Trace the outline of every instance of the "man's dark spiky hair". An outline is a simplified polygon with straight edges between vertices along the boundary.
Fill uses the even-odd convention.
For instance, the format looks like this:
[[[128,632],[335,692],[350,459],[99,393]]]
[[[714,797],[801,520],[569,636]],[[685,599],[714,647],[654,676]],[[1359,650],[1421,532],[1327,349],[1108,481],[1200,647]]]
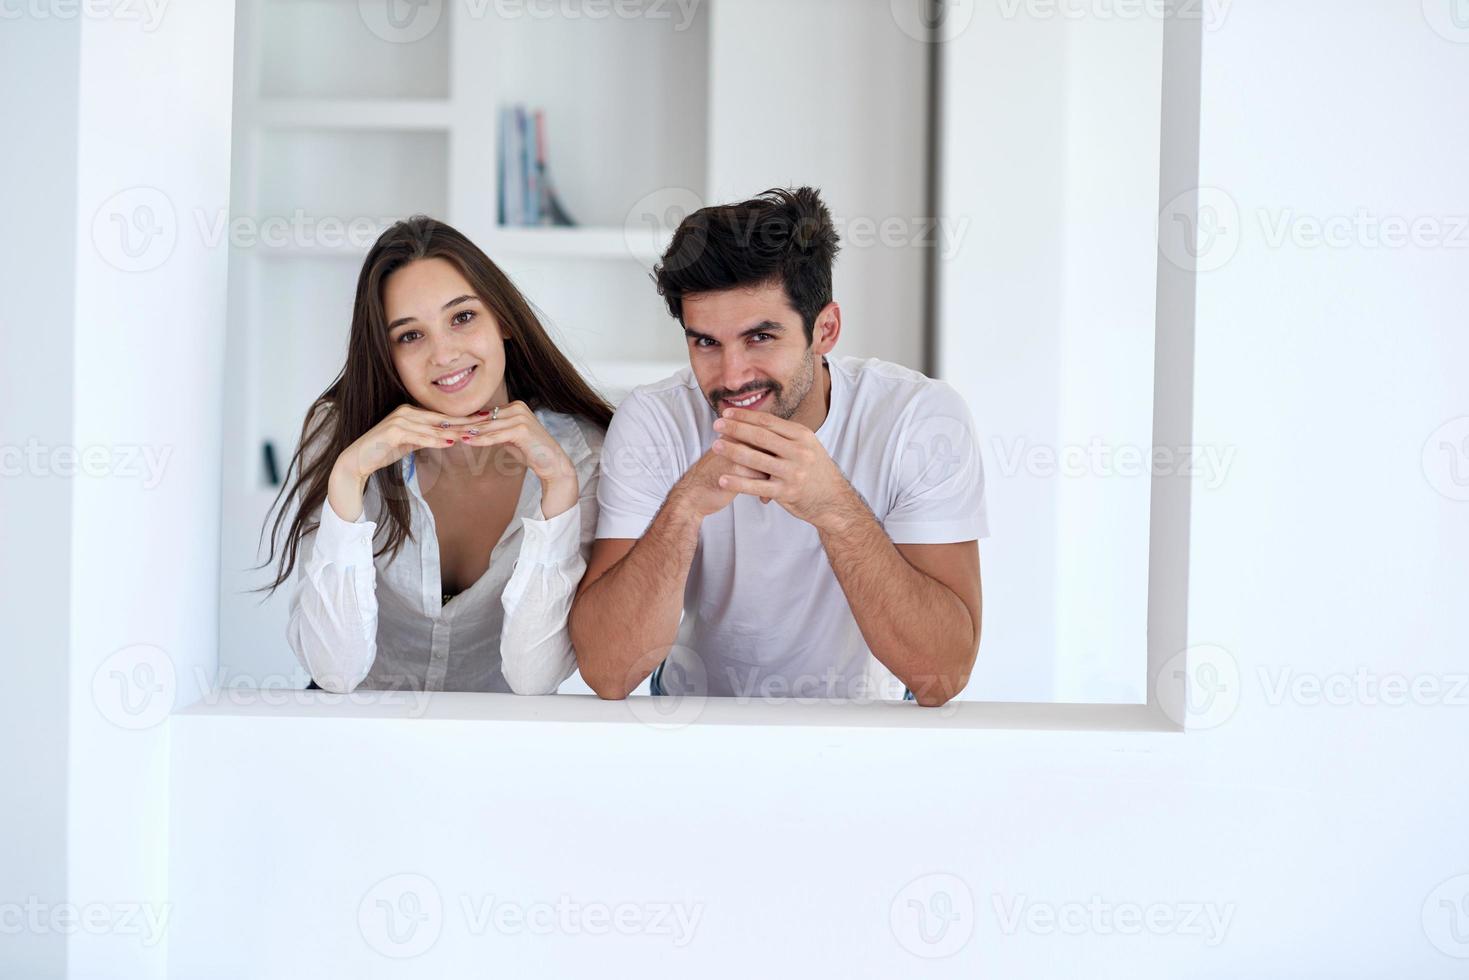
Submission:
[[[817,314],[832,301],[832,267],[840,246],[830,213],[816,188],[802,187],[794,189],[771,189],[748,201],[702,208],[683,219],[653,275],[672,316],[683,323],[683,300],[689,295],[779,283],[802,320],[808,343],[812,341]]]

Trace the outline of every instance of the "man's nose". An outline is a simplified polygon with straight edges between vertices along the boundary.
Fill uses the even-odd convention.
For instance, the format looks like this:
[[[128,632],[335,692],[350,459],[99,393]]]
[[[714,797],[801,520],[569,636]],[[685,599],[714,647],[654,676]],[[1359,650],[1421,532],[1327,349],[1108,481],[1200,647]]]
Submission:
[[[730,392],[736,392],[755,379],[749,360],[742,351],[727,347],[723,351],[721,366],[721,387]]]

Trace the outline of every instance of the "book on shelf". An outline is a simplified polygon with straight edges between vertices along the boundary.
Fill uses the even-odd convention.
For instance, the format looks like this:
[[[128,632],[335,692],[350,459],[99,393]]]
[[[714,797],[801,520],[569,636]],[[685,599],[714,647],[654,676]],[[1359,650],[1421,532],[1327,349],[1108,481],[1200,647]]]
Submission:
[[[515,227],[572,226],[576,224],[560,201],[548,169],[545,112],[539,109],[531,110],[522,105],[505,106],[500,112],[497,156],[499,219],[502,226]]]

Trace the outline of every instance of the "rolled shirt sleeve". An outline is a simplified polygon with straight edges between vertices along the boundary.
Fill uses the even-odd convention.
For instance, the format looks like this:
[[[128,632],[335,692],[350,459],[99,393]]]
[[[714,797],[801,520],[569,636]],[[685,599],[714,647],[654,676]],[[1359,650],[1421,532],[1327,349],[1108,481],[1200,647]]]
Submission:
[[[344,521],[327,502],[322,503],[317,530],[302,536],[296,579],[289,606],[287,638],[299,662],[323,689],[339,693],[351,692],[365,679],[376,657],[377,600],[375,590],[376,570],[373,561],[373,539],[377,524],[362,517],[354,522]]]
[[[601,433],[588,433],[589,456],[578,464],[579,501],[568,510],[550,519],[522,518],[522,539],[514,570],[500,597],[504,612],[500,646],[503,675],[512,692],[525,695],[552,694],[576,669],[577,663],[569,629],[569,610],[587,566],[598,517]]]

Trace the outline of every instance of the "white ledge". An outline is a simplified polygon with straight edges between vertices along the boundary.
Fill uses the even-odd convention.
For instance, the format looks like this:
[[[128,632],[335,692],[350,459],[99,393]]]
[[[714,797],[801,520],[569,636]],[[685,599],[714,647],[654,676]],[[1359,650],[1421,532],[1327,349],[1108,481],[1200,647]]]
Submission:
[[[631,697],[623,701],[605,701],[592,696],[563,694],[539,697],[454,692],[358,691],[346,695],[314,690],[228,688],[207,693],[198,702],[174,712],[175,719],[299,717],[365,720],[423,720],[634,725],[666,729],[695,726],[770,726],[842,729],[994,729],[1176,733],[1180,730],[1151,705],[1053,704],[957,701],[938,708],[924,708],[912,702],[813,701]]]

